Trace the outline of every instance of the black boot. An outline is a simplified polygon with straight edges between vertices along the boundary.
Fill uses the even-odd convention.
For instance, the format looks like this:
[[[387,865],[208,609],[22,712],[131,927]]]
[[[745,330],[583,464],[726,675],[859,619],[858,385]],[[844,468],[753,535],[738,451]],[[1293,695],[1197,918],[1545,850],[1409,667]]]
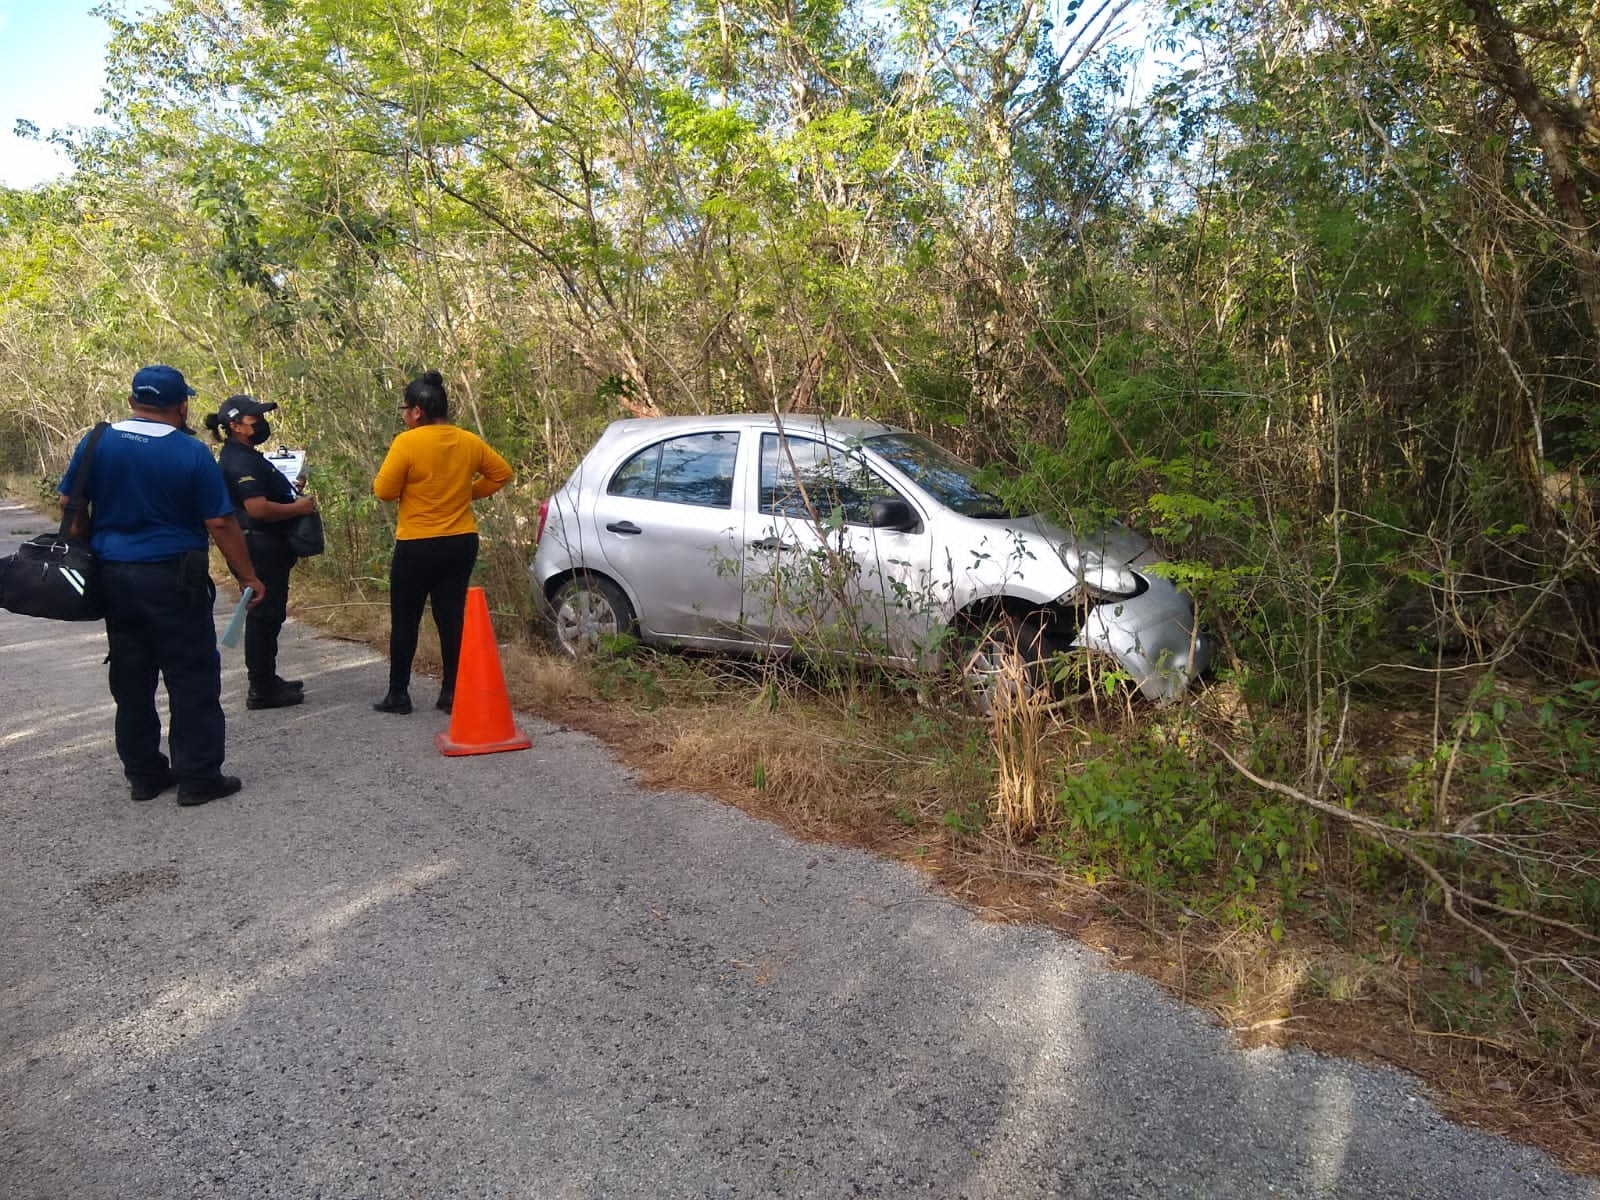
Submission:
[[[230,796],[238,792],[242,786],[241,780],[234,776],[220,775],[213,779],[198,784],[180,785],[177,797],[178,805],[188,807],[203,805],[214,800]]]
[[[278,680],[262,685],[251,685],[247,694],[246,707],[253,710],[286,707],[301,704],[304,699],[303,691],[292,686],[281,685]]]
[[[413,706],[407,690],[391,690],[378,702],[374,703],[372,707],[375,711],[400,715],[410,714],[413,710]]]

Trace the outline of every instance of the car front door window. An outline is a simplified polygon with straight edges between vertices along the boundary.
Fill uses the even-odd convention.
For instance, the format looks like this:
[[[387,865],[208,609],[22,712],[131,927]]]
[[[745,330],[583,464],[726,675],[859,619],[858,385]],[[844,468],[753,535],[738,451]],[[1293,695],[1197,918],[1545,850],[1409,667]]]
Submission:
[[[856,455],[834,450],[822,442],[765,433],[762,440],[760,477],[761,513],[815,520],[818,524],[832,526],[840,524],[868,525],[872,500],[899,497],[883,478]]]
[[[760,448],[758,509],[746,524],[745,624],[751,635],[774,647],[795,646],[866,654],[903,653],[922,636],[927,607],[909,593],[926,577],[927,536],[870,528],[872,501],[904,498],[860,455],[812,439],[764,433]]]

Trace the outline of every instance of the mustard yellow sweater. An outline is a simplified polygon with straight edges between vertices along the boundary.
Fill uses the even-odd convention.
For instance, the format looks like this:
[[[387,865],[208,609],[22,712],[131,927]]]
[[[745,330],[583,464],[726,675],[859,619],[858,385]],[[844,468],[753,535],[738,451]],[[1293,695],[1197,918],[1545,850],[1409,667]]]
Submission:
[[[477,528],[470,501],[493,494],[513,478],[509,464],[476,434],[448,423],[431,423],[397,434],[372,484],[375,495],[383,501],[399,501],[397,540],[410,540],[475,532]]]

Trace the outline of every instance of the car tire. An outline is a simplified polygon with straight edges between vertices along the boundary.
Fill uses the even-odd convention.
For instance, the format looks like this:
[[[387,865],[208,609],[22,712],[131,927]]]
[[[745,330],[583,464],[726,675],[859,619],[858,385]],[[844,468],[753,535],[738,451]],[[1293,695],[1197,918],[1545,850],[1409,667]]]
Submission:
[[[1050,652],[1041,636],[1042,626],[1039,621],[1002,614],[988,622],[970,627],[962,639],[961,674],[966,688],[979,712],[990,716],[1001,703],[1014,704],[1024,699],[1032,699],[1049,688],[1044,667]]]
[[[609,580],[591,575],[579,574],[564,581],[552,595],[551,638],[556,647],[572,658],[582,658],[598,652],[607,637],[637,637],[637,622],[631,605],[621,589]]]

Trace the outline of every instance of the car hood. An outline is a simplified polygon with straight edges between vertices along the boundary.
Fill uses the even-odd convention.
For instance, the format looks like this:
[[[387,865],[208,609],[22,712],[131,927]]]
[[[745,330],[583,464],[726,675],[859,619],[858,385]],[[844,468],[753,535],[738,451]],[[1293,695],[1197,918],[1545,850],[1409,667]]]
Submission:
[[[999,520],[983,520],[981,524],[997,532],[1013,534],[1028,540],[1043,539],[1052,545],[1076,550],[1079,556],[1086,553],[1097,555],[1106,563],[1120,566],[1133,565],[1150,559],[1151,545],[1146,539],[1119,523],[1114,522],[1093,531],[1070,531],[1042,516],[1035,515]]]

